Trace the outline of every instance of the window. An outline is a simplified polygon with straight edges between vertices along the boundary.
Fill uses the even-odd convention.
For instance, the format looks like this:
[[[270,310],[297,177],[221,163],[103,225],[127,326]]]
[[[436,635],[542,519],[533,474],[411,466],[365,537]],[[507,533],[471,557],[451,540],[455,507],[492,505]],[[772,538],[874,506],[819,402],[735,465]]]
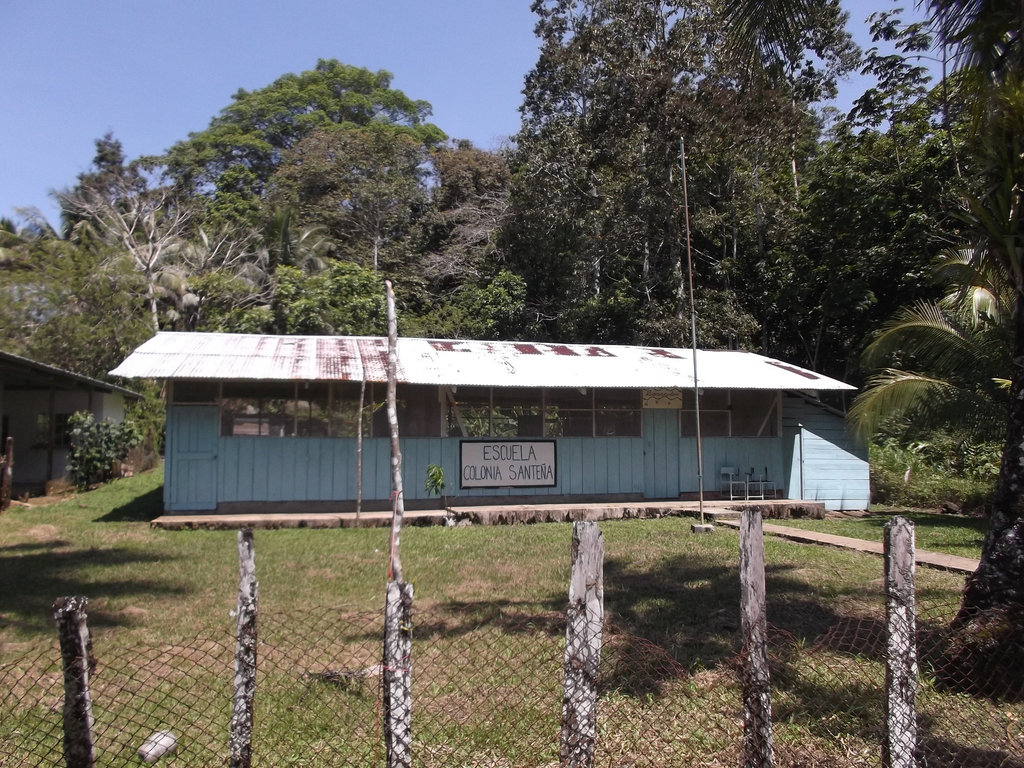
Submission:
[[[490,387],[461,386],[457,388],[446,388],[447,410],[447,436],[476,437],[486,437],[490,435]]]
[[[778,397],[776,392],[760,390],[732,390],[733,435],[740,436],[774,437],[778,435],[778,411],[777,407]]]
[[[590,388],[511,388],[459,387],[447,396],[447,434],[451,436],[474,437],[561,437],[640,436],[642,428],[642,390],[609,390]]]
[[[492,436],[505,438],[518,437],[543,437],[542,397],[540,388],[507,389],[503,388],[495,388],[492,393],[492,409],[491,416]]]
[[[401,436],[409,437],[438,437],[442,432],[442,414],[438,388],[433,386],[415,385],[405,385],[397,387],[396,396],[396,405]]]
[[[354,438],[358,435],[360,411],[360,396],[361,384],[357,382],[333,382],[330,387],[333,398],[330,410],[329,436]],[[363,436],[370,436],[371,420],[373,412],[373,385],[368,383],[363,392]]]
[[[430,385],[398,385],[396,396],[401,437],[488,437],[509,438],[621,436],[640,436],[642,428],[642,391],[583,388],[504,388],[477,386],[440,388]],[[357,437],[360,417],[360,382],[303,382],[227,381],[174,383],[171,399],[177,403],[220,402],[221,435],[258,437]],[[363,394],[362,425],[364,437],[389,438],[386,402],[387,386],[383,383],[367,383]]]
[[[544,409],[545,415],[544,432],[545,436],[560,437],[593,436],[594,420],[593,389],[545,389]]]
[[[68,423],[72,413],[58,413],[53,416],[52,434],[49,414],[44,413],[38,413],[36,417],[36,431],[34,447],[48,447],[52,438],[54,448],[64,448],[70,446],[70,437]]]
[[[320,437],[357,437],[360,415],[360,382],[247,382],[223,382],[220,401],[221,436]],[[401,385],[397,392],[398,417],[403,437],[439,437],[442,433],[442,412],[437,388],[429,386]],[[390,433],[386,408],[386,385],[367,383],[363,395],[362,423],[364,437],[388,437]],[[179,403],[178,390],[175,386],[175,401]]]
[[[702,437],[775,437],[779,435],[778,393],[774,391],[758,390],[703,390],[700,396],[700,424]],[[694,392],[684,391],[680,423],[682,437],[696,436],[696,413],[694,409]]]
[[[325,382],[306,382],[299,385],[295,405],[296,427],[296,435],[304,437],[325,437],[330,435],[331,421],[331,410],[330,385]]]
[[[230,382],[223,385],[223,396],[221,402],[221,434],[229,436],[296,436],[299,407],[295,395],[295,384],[291,382]]]
[[[595,436],[642,436],[642,390],[595,390]]]

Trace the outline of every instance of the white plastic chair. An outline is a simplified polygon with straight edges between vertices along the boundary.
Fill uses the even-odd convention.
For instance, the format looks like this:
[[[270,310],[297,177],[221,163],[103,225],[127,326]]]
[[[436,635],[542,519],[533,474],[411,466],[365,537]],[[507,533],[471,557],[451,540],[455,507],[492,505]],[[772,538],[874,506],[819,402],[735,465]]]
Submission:
[[[727,495],[730,500],[741,499],[747,499],[748,488],[746,480],[740,477],[737,467],[722,467],[720,471],[720,492],[723,497]]]

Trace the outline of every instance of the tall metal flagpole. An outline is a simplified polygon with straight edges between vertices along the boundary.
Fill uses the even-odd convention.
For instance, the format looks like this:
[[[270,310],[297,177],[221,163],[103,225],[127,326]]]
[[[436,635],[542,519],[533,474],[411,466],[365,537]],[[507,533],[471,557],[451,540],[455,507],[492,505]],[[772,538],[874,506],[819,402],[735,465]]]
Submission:
[[[705,526],[703,478],[704,474],[700,412],[700,398],[697,373],[697,348],[696,315],[693,274],[692,254],[688,197],[685,144],[685,138],[680,136],[680,159],[684,198],[684,213],[690,301],[691,332],[696,433],[697,443],[699,498],[699,507],[701,526]]]

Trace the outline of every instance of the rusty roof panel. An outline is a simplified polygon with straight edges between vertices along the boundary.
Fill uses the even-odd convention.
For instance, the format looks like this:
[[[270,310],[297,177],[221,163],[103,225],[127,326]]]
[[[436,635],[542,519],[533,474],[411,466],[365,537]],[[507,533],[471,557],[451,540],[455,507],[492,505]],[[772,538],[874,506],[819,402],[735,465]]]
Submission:
[[[357,340],[358,351],[361,357],[362,368],[367,381],[382,382],[387,382],[388,344],[386,338],[374,337],[364,337]],[[405,380],[402,375],[404,368],[399,360],[396,376],[398,380]]]
[[[398,342],[398,382],[456,386],[659,388],[693,388],[693,352],[684,349],[611,345],[561,344],[400,338]],[[197,333],[159,333],[140,347],[111,374],[131,378],[171,378],[387,381],[387,340],[380,337],[273,336]],[[799,367],[749,352],[699,350],[697,357],[699,386],[709,388],[739,388],[785,390],[850,390],[852,386]]]

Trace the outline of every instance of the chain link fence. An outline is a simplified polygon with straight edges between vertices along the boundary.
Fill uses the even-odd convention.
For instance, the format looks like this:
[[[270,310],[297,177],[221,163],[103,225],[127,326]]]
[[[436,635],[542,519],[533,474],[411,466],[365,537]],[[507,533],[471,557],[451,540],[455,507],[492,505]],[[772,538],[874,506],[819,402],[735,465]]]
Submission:
[[[525,767],[559,766],[566,614],[493,602],[474,604],[437,603],[418,595],[412,618],[412,764],[426,768],[460,766]],[[634,620],[624,629],[612,611],[605,619],[597,678],[596,766],[736,766],[742,762],[744,724],[739,606],[723,606],[714,613],[714,644],[710,644],[707,623],[648,632]],[[311,615],[264,611],[260,614],[252,759],[254,766],[381,766],[385,763],[383,613],[336,608]],[[804,604],[800,610],[830,617],[807,631],[772,605],[769,579],[767,654],[770,676],[774,761],[779,766],[881,766],[885,738],[887,626],[883,584],[853,603]],[[172,733],[177,747],[158,762],[168,766],[219,766],[227,763],[235,639],[227,621],[222,635],[179,643],[106,648],[102,632],[94,640],[91,686],[97,766],[139,765],[139,747],[154,734]],[[950,626],[959,606],[954,595],[917,593],[916,762],[920,766],[1024,768],[1024,692],[1014,675],[991,677],[1024,664],[1019,652],[1010,658],[974,660],[950,656]],[[1,766],[64,766],[62,718],[64,692],[57,636],[40,646],[0,649],[0,762]]]

